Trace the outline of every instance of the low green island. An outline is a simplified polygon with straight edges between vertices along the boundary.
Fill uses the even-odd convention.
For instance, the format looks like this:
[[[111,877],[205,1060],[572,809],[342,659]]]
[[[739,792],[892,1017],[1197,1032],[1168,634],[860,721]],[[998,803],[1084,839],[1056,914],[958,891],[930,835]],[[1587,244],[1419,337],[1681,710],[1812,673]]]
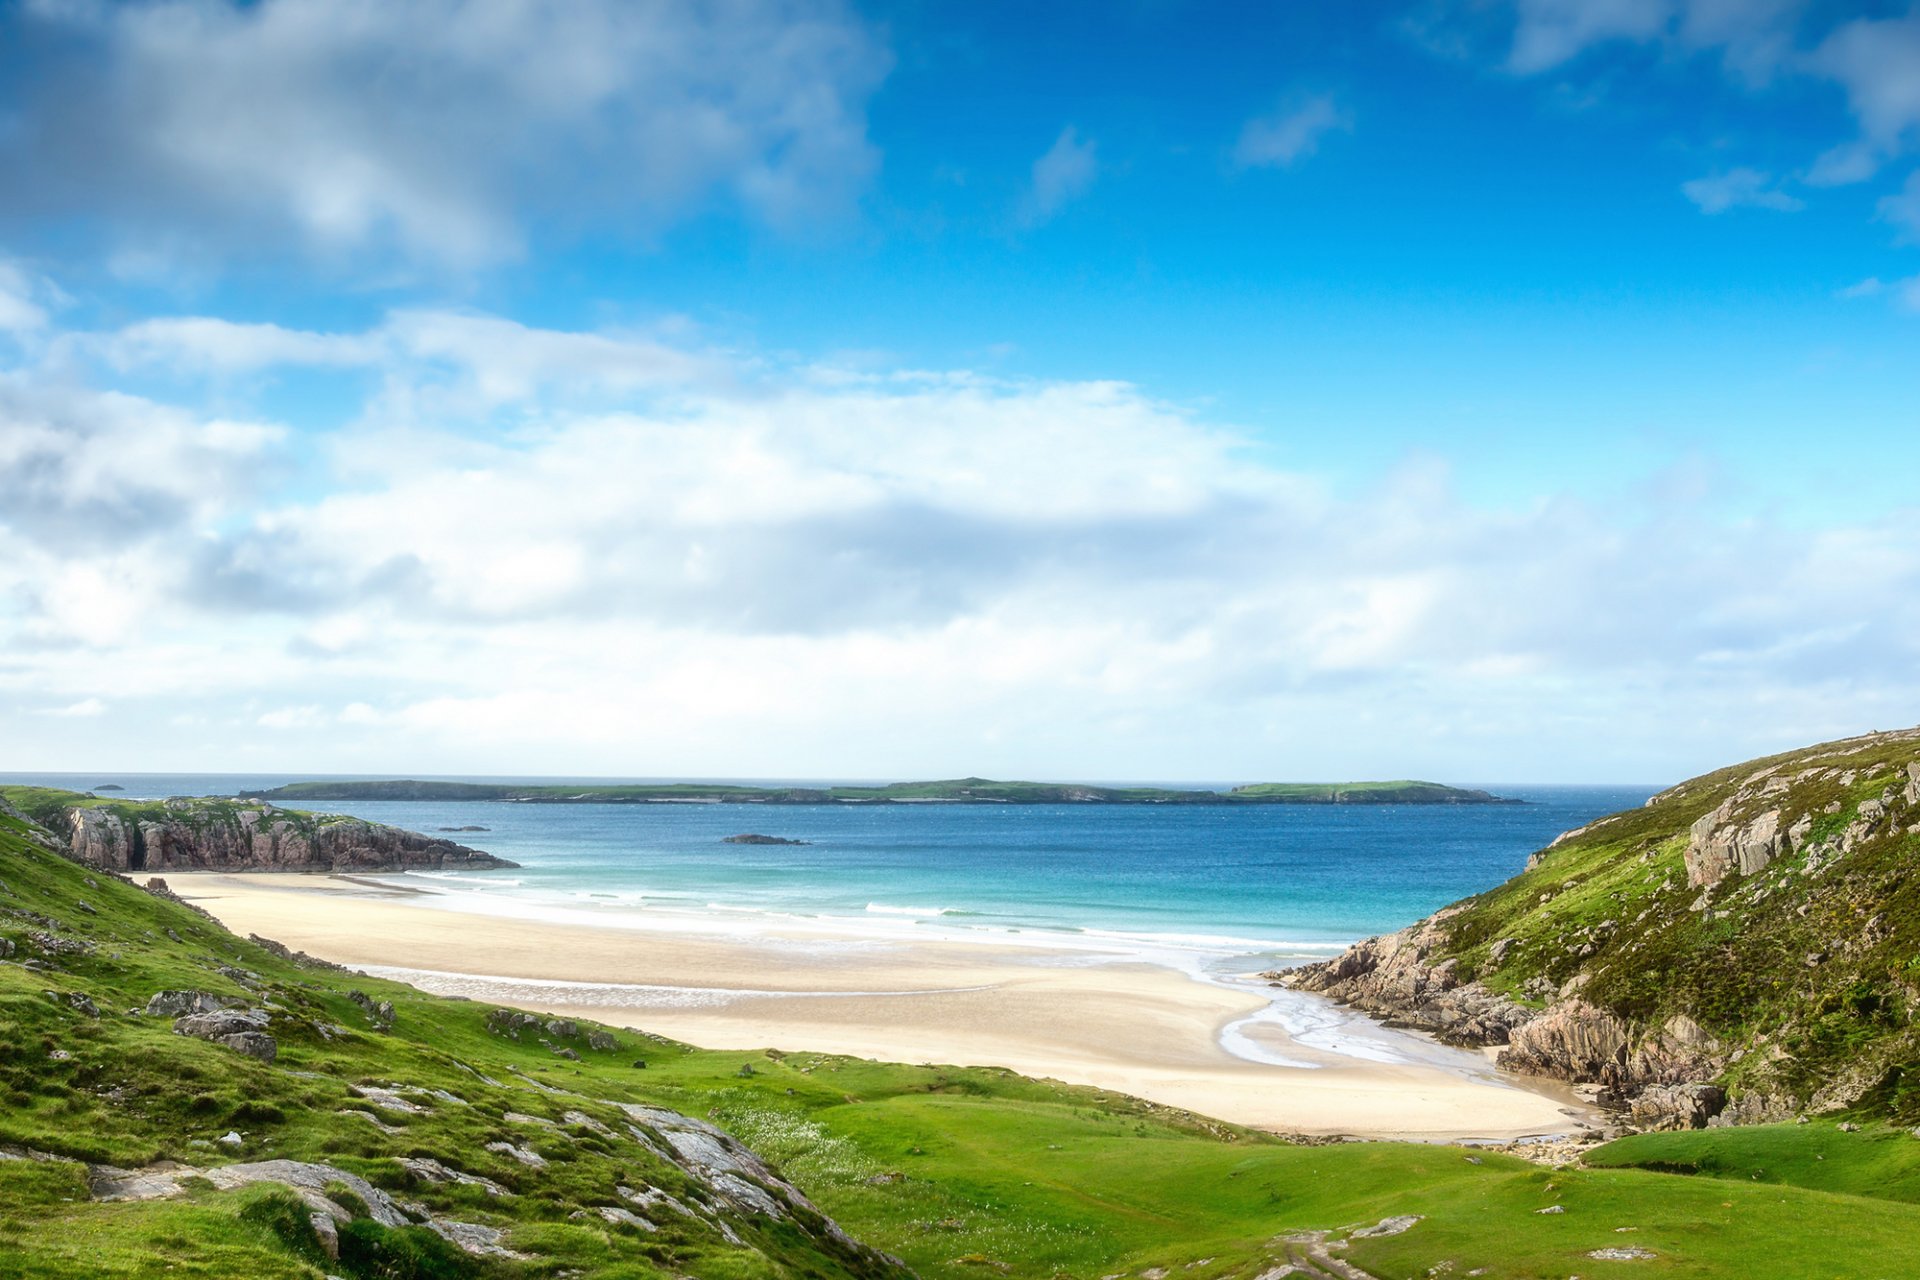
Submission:
[[[281,803],[381,800],[428,801],[493,801],[535,803],[722,803],[792,805],[940,803],[966,804],[1295,805],[1448,805],[1524,803],[1482,791],[1413,780],[1330,783],[1259,783],[1221,790],[1002,781],[970,777],[961,779],[896,783],[884,785],[762,786],[692,782],[633,784],[528,784],[414,780],[310,781],[239,793],[245,798]]]

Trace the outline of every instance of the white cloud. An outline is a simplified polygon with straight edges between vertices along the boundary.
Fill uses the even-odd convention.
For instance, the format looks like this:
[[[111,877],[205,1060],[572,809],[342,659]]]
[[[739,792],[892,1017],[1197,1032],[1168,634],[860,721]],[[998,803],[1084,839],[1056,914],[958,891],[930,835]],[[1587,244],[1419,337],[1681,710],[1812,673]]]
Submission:
[[[1592,45],[1615,39],[1647,40],[1666,31],[1673,18],[1673,0],[1514,0],[1515,28],[1507,65],[1517,74],[1533,74],[1559,66]]]
[[[1323,137],[1333,130],[1352,130],[1351,118],[1330,95],[1317,95],[1265,117],[1249,120],[1243,128],[1234,151],[1234,162],[1241,167],[1288,167],[1316,152]]]
[[[1705,214],[1714,215],[1736,208],[1749,207],[1785,212],[1799,211],[1805,207],[1803,201],[1779,189],[1769,173],[1742,167],[1682,183],[1681,192]]]
[[[101,699],[91,697],[63,706],[45,709],[39,714],[63,718],[91,718],[103,715],[108,708]]]
[[[1842,85],[1863,132],[1858,140],[1827,153],[1816,166],[1812,180],[1833,184],[1863,180],[1875,173],[1885,157],[1899,153],[1920,139],[1920,13],[1901,18],[1858,19],[1836,28],[1809,57],[1808,66]]]
[[[841,208],[875,167],[863,106],[889,62],[869,32],[838,0],[738,0],[721,6],[681,0],[635,6],[608,0],[429,0],[401,5],[372,0],[165,0],[129,6],[86,0],[41,0],[19,7],[15,38],[38,40],[48,73],[0,95],[15,121],[0,148],[10,178],[0,201],[32,214],[79,209],[122,230],[135,254],[180,239],[208,251],[223,240],[294,240],[331,255],[390,249],[409,259],[466,266],[518,253],[526,215],[544,212],[566,225],[644,233],[720,191],[776,223]]]
[[[1899,227],[1901,241],[1920,244],[1920,170],[1916,170],[1907,179],[1900,192],[1882,198],[1877,205],[1878,217]]]
[[[1091,187],[1098,174],[1097,144],[1092,139],[1082,140],[1074,126],[1068,125],[1058,136],[1052,146],[1035,161],[1032,167],[1030,184],[1022,212],[1022,221],[1031,226],[1048,221],[1067,205],[1083,197]]]
[[[0,259],[0,334],[22,335],[35,333],[47,325],[49,318],[47,312],[36,300],[35,295],[40,291],[31,277],[16,264]]]
[[[115,694],[112,744],[152,740],[152,764],[397,770],[896,775],[968,770],[1144,776],[1418,769],[1516,776],[1550,744],[1588,771],[1601,721],[1653,761],[1671,760],[1678,740],[1620,725],[1712,724],[1716,757],[1730,736],[1825,732],[1834,719],[1892,723],[1920,694],[1920,527],[1911,513],[1819,529],[1717,521],[1697,484],[1494,511],[1464,500],[1440,465],[1407,465],[1351,491],[1260,461],[1232,431],[1121,383],[999,380],[973,373],[772,366],[748,357],[684,353],[705,375],[658,385],[657,336],[638,344],[647,377],[621,383],[632,335],[542,331],[467,312],[431,322],[400,312],[358,333],[286,336],[187,323],[138,331],[150,359],[176,341],[261,359],[375,359],[381,384],[438,382],[446,364],[521,351],[509,385],[517,426],[470,447],[391,454],[367,435],[351,476],[307,474],[294,498],[259,478],[283,440],[271,428],[14,374],[8,422],[35,423],[31,447],[0,462],[34,499],[0,518],[0,701],[57,707]],[[449,439],[472,427],[465,407],[422,415]],[[607,402],[578,403],[569,382],[602,375]],[[75,744],[92,721],[59,721]]]

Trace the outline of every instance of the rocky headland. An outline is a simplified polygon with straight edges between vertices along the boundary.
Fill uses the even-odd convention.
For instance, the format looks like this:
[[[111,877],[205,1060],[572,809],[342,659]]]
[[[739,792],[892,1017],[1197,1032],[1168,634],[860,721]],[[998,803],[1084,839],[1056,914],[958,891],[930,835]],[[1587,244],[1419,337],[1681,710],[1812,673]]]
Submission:
[[[517,864],[445,839],[349,817],[283,809],[267,802],[177,797],[163,801],[105,801],[85,794],[38,788],[4,788],[0,795],[64,842],[71,856],[87,865],[118,872],[206,870],[328,872],[514,868]]]
[[[1699,1128],[1842,1110],[1903,1114],[1917,1107],[1903,1080],[1919,1057],[1920,879],[1911,874],[1920,852],[1920,729],[1825,744],[1698,777],[1653,797],[1644,808],[1599,819],[1535,853],[1520,876],[1393,934],[1367,939],[1334,959],[1267,975],[1279,985],[1320,994],[1462,1047],[1497,1046],[1501,1068],[1592,1086],[1597,1100],[1637,1129]]]

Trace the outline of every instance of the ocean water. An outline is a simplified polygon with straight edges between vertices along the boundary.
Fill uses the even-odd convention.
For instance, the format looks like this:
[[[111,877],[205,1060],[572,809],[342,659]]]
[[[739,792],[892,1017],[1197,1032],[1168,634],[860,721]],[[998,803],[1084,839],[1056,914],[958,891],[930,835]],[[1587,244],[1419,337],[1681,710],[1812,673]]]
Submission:
[[[377,801],[315,805],[430,833],[471,825],[488,830],[446,835],[523,864],[521,870],[423,875],[448,906],[492,912],[746,932],[798,924],[878,936],[953,936],[1188,957],[1183,966],[1238,972],[1332,951],[1358,938],[1403,926],[1446,903],[1492,886],[1520,870],[1527,856],[1562,831],[1646,800],[1653,787],[1541,787],[1474,784],[1528,803],[1486,806],[1283,806],[1233,807],[938,805],[783,807],[720,805],[559,805]],[[5,779],[85,789],[116,782],[129,797],[224,794],[291,780],[279,776],[40,774]],[[729,845],[723,837],[745,831],[805,840],[802,846]]]

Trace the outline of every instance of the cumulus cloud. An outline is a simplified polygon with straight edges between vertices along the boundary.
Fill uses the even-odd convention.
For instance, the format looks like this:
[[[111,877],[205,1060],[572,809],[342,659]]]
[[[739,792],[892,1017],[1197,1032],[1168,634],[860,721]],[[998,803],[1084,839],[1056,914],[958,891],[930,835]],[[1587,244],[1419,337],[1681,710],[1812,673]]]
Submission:
[[[1878,216],[1899,228],[1903,240],[1910,243],[1920,243],[1920,170],[1909,176],[1900,192],[1881,199],[1877,206]]]
[[[1682,183],[1681,192],[1705,214],[1716,215],[1736,208],[1749,207],[1794,213],[1806,207],[1803,201],[1779,189],[1770,173],[1742,167]]]
[[[283,432],[270,424],[201,417],[193,412],[117,392],[98,392],[16,378],[0,377],[0,475],[6,476],[6,502],[0,505],[0,531],[59,548],[123,548],[155,533],[204,525],[225,510],[261,476],[262,463]]]
[[[1316,152],[1323,137],[1334,130],[1352,130],[1351,118],[1330,95],[1316,95],[1267,116],[1249,120],[1243,128],[1234,150],[1234,162],[1241,167],[1288,167]]]
[[[1723,521],[1677,485],[1584,500],[1547,493],[1524,509],[1486,509],[1462,497],[1441,464],[1407,464],[1352,490],[1263,462],[1231,429],[1123,383],[1003,380],[972,373],[789,367],[686,349],[700,376],[659,379],[661,336],[639,343],[644,378],[605,381],[606,402],[580,403],[565,388],[582,369],[626,368],[632,335],[513,327],[479,313],[395,314],[359,333],[243,335],[195,322],[139,331],[136,354],[177,341],[326,372],[347,357],[377,361],[373,404],[397,382],[436,383],[447,351],[523,350],[509,387],[518,425],[471,448],[397,456],[363,448],[352,475],[310,474],[294,489],[265,482],[286,439],[273,428],[18,371],[7,384],[4,470],[26,496],[0,517],[0,703],[59,708],[117,693],[100,715],[45,721],[135,742],[146,727],[189,759],[302,768],[675,772],[917,774],[961,769],[1141,776],[1360,771],[1389,767],[1514,776],[1546,741],[1574,751],[1565,773],[1592,772],[1596,739],[1666,762],[1685,735],[1620,726],[1712,724],[1710,755],[1899,718],[1920,692],[1920,523],[1911,512],[1817,529]],[[458,438],[473,421],[445,408],[437,429]]]
[[[1822,155],[1809,179],[1834,185],[1872,177],[1886,157],[1900,153],[1920,139],[1920,13],[1901,18],[1857,19],[1839,26],[1813,51],[1808,65],[1842,85],[1861,128],[1861,137]]]
[[[46,326],[49,316],[36,297],[44,290],[34,278],[16,264],[0,259],[0,334],[20,336],[36,333]]]
[[[1090,189],[1098,174],[1097,144],[1091,139],[1082,140],[1073,125],[1063,129],[1049,149],[1033,163],[1030,182],[1021,213],[1022,221],[1030,227],[1048,221],[1067,205],[1083,197]]]
[[[1666,31],[1673,19],[1673,0],[1514,0],[1515,26],[1507,64],[1517,74],[1532,74],[1559,66],[1594,44],[1616,39],[1647,39]]]
[[[0,16],[17,60],[0,100],[12,123],[0,135],[0,161],[11,177],[0,191],[0,211],[22,218],[80,212],[116,228],[137,252],[145,242],[292,241],[331,255],[387,250],[415,260],[471,266],[518,253],[524,215],[539,211],[570,225],[645,231],[719,192],[778,224],[841,208],[875,167],[863,106],[889,64],[873,35],[837,0],[677,0],[637,6],[606,0],[431,0],[402,6],[371,0],[164,0],[127,6],[98,0],[34,0]]]

